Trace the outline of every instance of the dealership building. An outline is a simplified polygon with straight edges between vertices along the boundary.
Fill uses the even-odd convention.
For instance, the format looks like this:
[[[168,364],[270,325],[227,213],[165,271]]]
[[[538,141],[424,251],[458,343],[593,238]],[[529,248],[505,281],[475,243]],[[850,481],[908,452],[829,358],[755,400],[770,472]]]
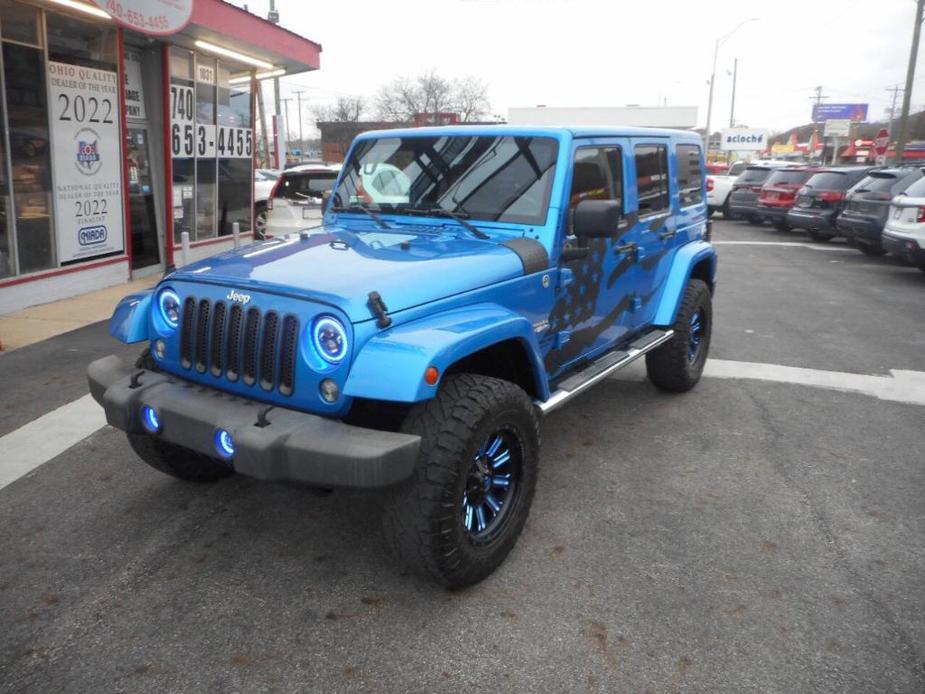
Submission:
[[[319,69],[321,46],[222,0],[99,0],[95,3],[78,0],[0,1],[0,314],[165,271],[178,260],[184,231],[189,234],[189,261],[230,248],[235,222],[245,238],[252,234],[253,180],[255,161],[255,106],[258,80]]]

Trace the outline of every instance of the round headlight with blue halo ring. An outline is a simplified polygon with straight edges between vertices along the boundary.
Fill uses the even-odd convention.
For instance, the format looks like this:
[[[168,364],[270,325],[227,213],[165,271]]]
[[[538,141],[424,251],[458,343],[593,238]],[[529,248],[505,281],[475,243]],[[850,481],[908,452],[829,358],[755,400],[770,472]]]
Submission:
[[[181,306],[180,298],[176,292],[169,288],[164,288],[159,291],[156,297],[156,305],[159,319],[165,329],[172,331],[178,328],[180,322]]]
[[[213,441],[216,452],[222,459],[229,460],[235,455],[235,446],[231,433],[223,429],[216,429]]]
[[[324,315],[319,317],[314,321],[311,332],[313,345],[317,353],[326,361],[331,364],[338,364],[344,359],[348,350],[348,340],[346,330],[341,322],[332,316]]]
[[[141,410],[141,421],[143,426],[149,433],[154,434],[158,433],[161,428],[161,424],[159,416],[156,410],[152,407],[148,406],[144,406]]]

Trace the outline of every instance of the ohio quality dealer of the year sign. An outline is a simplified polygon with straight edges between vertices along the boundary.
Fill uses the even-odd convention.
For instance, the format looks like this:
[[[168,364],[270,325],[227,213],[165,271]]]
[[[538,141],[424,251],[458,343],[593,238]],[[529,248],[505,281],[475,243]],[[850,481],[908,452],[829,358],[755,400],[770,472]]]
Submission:
[[[105,11],[118,23],[125,27],[151,35],[168,35],[178,32],[186,26],[192,14],[193,0],[92,0],[97,6]]]
[[[52,150],[54,181],[55,222],[60,263],[123,251],[124,245],[122,167],[118,91],[118,73],[48,61],[48,96],[52,127]]]

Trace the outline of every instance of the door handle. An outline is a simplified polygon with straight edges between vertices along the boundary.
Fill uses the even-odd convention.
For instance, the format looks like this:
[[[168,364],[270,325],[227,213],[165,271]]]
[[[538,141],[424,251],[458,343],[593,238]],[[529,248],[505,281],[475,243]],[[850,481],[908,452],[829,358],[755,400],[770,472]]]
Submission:
[[[637,243],[631,242],[626,244],[618,246],[614,248],[615,253],[619,254],[630,253],[635,253],[637,248]]]
[[[674,230],[666,230],[659,234],[660,239],[664,240],[668,240],[675,237],[677,232]]]

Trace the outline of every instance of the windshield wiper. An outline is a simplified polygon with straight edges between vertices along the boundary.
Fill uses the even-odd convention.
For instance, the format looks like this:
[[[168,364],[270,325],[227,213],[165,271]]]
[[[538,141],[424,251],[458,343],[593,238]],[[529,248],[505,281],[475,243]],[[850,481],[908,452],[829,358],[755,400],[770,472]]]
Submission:
[[[375,221],[378,226],[383,229],[391,230],[392,228],[381,216],[364,206],[359,204],[352,204],[347,206],[335,206],[331,208],[332,211],[337,212],[360,212],[365,214]]]
[[[486,240],[491,238],[486,234],[465,219],[464,213],[459,213],[438,207],[424,209],[407,209],[403,210],[411,214],[431,215],[449,218],[454,220],[479,239]]]

